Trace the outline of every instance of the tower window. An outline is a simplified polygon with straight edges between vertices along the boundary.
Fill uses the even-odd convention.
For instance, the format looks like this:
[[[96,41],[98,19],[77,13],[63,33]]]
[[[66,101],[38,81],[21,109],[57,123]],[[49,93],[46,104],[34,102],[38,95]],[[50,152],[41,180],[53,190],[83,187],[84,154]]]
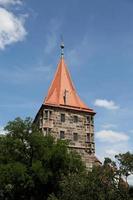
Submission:
[[[43,131],[44,135],[46,135],[50,134],[51,130],[51,128],[44,128]]]
[[[78,121],[78,116],[75,115],[74,118],[74,122],[77,123]]]
[[[65,137],[65,132],[64,131],[60,131],[60,139],[64,139]]]
[[[73,139],[74,141],[78,141],[78,133],[73,133]]]
[[[86,119],[87,123],[90,123],[90,116],[88,116],[90,115],[86,116]]]
[[[86,142],[89,143],[90,141],[90,133],[87,133],[86,136]]]
[[[51,109],[49,112],[49,117],[51,120],[52,113]]]
[[[52,111],[50,110],[44,110],[44,118],[47,119],[51,119]]]
[[[45,118],[48,119],[48,110],[45,110]]]
[[[92,125],[94,122],[94,118],[95,117],[91,116],[91,121]]]
[[[65,114],[62,113],[61,116],[61,122],[65,122]]]

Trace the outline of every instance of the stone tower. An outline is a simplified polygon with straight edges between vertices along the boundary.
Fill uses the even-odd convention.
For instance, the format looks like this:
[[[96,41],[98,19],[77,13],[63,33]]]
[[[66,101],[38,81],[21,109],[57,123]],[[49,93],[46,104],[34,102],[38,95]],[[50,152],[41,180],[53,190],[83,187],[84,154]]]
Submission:
[[[94,118],[95,112],[87,106],[83,102],[78,95],[71,79],[69,72],[64,60],[64,54],[63,50],[64,46],[62,43],[61,47],[62,51],[61,56],[54,78],[48,91],[48,93],[43,103],[36,116],[34,121],[39,127],[43,131],[44,135],[50,134],[53,135],[56,140],[58,139],[67,140],[69,141],[69,148],[77,151],[81,156],[83,161],[85,161],[87,168],[91,168],[95,163],[96,165],[100,163],[98,159],[95,156],[95,152],[94,129]]]

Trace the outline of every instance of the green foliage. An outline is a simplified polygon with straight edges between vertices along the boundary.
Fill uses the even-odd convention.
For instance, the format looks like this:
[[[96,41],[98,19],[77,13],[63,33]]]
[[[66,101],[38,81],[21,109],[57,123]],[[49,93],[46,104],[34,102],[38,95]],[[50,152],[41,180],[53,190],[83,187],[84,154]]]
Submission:
[[[63,179],[61,182],[61,189],[60,193],[57,197],[61,200],[94,200],[124,200],[128,199],[129,200],[129,196],[127,193],[127,189],[125,185],[120,185],[119,187],[119,181],[113,170],[108,164],[108,166],[102,165],[104,166],[100,166],[94,167],[92,171],[87,174],[83,173],[84,174],[72,174],[65,177]]]
[[[128,176],[132,174],[133,174],[133,154],[130,153],[130,152],[126,152],[128,153],[116,155],[115,157],[119,166],[119,170],[120,174],[126,177],[126,182],[128,177]]]
[[[53,194],[51,194],[48,198],[48,200],[60,200]]]
[[[133,198],[133,186],[130,186],[129,188],[129,192],[130,200],[132,200]]]
[[[0,136],[0,199],[8,199],[12,200],[23,199],[39,199],[37,200],[47,199],[52,192],[56,194],[60,187],[59,183],[62,177],[72,172],[78,173],[84,170],[84,167],[78,155],[73,153],[69,152],[67,148],[66,142],[60,140],[56,142],[54,140],[51,136],[44,136],[32,123],[32,121],[29,117],[24,120],[17,118],[13,121],[8,123],[5,129],[8,133],[4,136]]]
[[[92,171],[87,171],[78,154],[67,149],[67,142],[59,140],[55,142],[52,136],[45,136],[33,124],[30,118],[23,120],[21,118],[17,118],[13,121],[8,123],[5,129],[8,134],[0,136],[0,200],[47,200],[119,200],[133,200],[133,189],[121,178],[124,176],[126,177],[133,173],[133,155],[128,152],[125,154],[120,154],[116,156],[117,163],[106,157],[103,165],[93,167]]]

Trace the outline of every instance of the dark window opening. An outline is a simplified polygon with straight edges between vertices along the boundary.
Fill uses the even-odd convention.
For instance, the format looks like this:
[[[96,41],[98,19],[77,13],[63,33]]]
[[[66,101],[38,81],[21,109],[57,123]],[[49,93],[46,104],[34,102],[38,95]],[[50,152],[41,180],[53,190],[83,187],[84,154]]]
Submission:
[[[60,131],[60,139],[64,139],[65,137],[65,132],[64,131]]]
[[[89,143],[90,141],[90,133],[87,133],[86,136],[86,142]]]
[[[65,122],[65,114],[61,114],[61,122]]]
[[[90,122],[90,116],[87,116],[86,119],[89,124]]]
[[[91,121],[92,125],[94,122],[94,118],[95,117],[91,116]]]
[[[78,141],[78,133],[73,133],[73,139],[74,141]]]
[[[74,122],[77,123],[78,121],[78,116],[75,115],[74,118]]]
[[[51,119],[52,111],[50,110],[44,110],[44,119]]]
[[[49,112],[49,117],[51,120],[52,113],[51,109]]]
[[[45,110],[45,117],[47,120],[48,116],[48,110]]]
[[[44,128],[43,131],[45,135],[46,135],[50,134],[51,130],[51,128]]]

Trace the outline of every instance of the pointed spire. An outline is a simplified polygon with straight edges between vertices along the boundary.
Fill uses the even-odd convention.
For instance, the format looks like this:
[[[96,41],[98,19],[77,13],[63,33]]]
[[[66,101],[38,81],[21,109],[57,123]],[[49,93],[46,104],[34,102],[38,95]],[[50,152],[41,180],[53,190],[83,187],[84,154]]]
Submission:
[[[45,106],[46,105],[60,106],[71,107],[69,108],[84,110],[88,112],[93,112],[93,110],[89,108],[84,103],[80,98],[77,93],[73,83],[67,67],[64,60],[64,44],[62,41],[61,46],[61,59],[58,65],[54,78],[48,91],[48,93],[44,101]]]

